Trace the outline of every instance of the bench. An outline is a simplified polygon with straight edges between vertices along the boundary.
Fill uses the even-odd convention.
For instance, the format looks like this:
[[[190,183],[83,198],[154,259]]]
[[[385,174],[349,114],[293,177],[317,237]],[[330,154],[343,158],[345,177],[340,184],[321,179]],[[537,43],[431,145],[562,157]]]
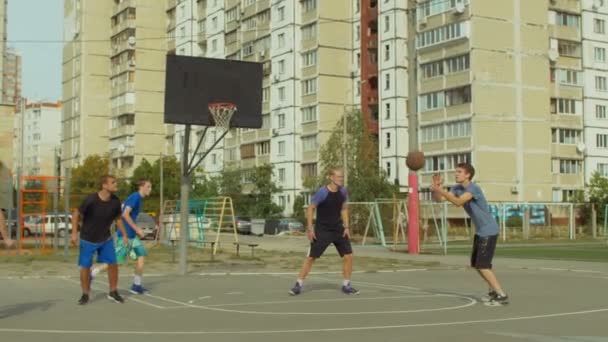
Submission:
[[[254,251],[257,246],[258,248],[258,244],[244,244],[251,248],[251,256],[254,257],[255,253]],[[236,242],[232,243],[235,245],[236,251],[236,256],[239,257],[240,255],[240,249],[241,243]]]

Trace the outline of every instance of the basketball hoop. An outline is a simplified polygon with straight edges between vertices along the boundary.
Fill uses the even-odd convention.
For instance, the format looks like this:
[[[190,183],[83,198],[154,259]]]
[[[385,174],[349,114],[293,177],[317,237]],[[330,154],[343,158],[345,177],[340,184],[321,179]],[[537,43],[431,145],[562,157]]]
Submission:
[[[232,103],[226,102],[213,102],[208,104],[208,107],[213,119],[216,127],[218,127],[226,131],[228,131],[230,128],[231,119],[234,113],[237,109],[236,105]]]

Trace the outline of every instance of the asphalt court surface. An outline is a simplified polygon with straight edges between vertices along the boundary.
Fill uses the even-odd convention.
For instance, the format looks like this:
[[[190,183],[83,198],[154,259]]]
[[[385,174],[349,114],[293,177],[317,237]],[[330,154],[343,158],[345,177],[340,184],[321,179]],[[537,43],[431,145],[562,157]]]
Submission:
[[[115,304],[106,299],[107,283],[104,276],[98,277],[93,284],[90,303],[85,306],[75,305],[80,294],[78,277],[18,278],[0,278],[0,336],[9,341],[80,341],[85,337],[91,341],[197,341],[208,338],[217,341],[348,341],[352,342],[421,340],[426,341],[488,341],[591,342],[608,341],[608,273],[531,269],[515,269],[499,270],[497,274],[512,300],[508,306],[490,307],[479,301],[485,290],[481,279],[470,269],[418,269],[386,272],[360,273],[353,274],[353,285],[362,292],[357,296],[347,296],[340,292],[342,280],[340,273],[313,273],[305,283],[304,293],[293,298],[287,294],[295,279],[295,274],[279,273],[239,274],[203,274],[183,276],[149,276],[143,280],[151,291],[149,295],[133,295],[121,290],[127,301],[123,304]],[[120,283],[121,289],[128,289],[131,277],[123,274]]]

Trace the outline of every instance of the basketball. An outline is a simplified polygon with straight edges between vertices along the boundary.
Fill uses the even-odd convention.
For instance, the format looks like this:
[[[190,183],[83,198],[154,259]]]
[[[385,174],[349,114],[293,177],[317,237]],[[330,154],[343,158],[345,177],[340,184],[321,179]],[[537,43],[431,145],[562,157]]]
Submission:
[[[407,156],[406,163],[406,164],[410,170],[416,171],[421,169],[424,167],[425,161],[424,153],[419,151],[414,151],[416,152],[409,152]]]

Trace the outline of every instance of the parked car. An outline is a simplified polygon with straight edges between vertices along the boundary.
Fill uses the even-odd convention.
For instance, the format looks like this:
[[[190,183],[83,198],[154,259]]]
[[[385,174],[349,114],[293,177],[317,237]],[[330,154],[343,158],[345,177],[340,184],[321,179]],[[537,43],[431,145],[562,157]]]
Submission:
[[[24,236],[29,236],[30,234],[39,235],[44,231],[45,235],[54,235],[56,231],[59,238],[65,237],[66,229],[68,234],[72,232],[71,215],[68,215],[68,222],[65,221],[66,217],[62,214],[50,214],[42,216],[31,215],[32,218],[28,220],[24,219]]]
[[[278,232],[287,231],[304,231],[304,226],[301,222],[294,218],[283,218],[279,220],[279,223],[277,228]]]
[[[153,239],[156,237],[156,233],[158,228],[156,221],[151,215],[144,213],[140,213],[137,218],[136,224],[144,230],[145,234],[144,239]]]
[[[237,232],[241,234],[251,234],[251,220],[249,217],[237,216],[235,219],[237,227]]]

